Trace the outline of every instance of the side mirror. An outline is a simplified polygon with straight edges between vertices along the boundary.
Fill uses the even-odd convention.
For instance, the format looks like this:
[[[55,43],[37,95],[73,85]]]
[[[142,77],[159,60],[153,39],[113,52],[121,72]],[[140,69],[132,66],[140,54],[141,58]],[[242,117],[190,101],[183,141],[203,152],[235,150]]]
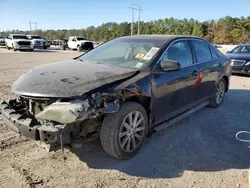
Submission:
[[[160,63],[161,68],[165,71],[175,71],[180,70],[181,66],[179,62],[171,60],[162,60]]]
[[[229,51],[226,52],[227,54],[232,52]]]
[[[71,40],[74,41],[76,41],[76,39]]]

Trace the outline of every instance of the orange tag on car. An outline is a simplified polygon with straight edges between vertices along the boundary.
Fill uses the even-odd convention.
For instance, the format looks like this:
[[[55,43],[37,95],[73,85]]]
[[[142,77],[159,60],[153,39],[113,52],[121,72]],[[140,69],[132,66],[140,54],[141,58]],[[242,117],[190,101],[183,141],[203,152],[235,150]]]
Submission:
[[[140,53],[136,54],[135,58],[138,59],[139,59],[143,58],[145,54],[141,54]]]

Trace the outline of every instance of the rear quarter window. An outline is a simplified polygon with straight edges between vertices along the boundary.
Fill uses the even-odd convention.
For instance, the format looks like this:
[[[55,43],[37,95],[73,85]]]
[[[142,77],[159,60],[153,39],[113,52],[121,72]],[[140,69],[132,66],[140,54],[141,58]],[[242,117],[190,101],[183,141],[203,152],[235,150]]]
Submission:
[[[215,59],[219,58],[219,56],[215,50],[214,47],[210,46],[211,54],[212,54],[212,58]]]

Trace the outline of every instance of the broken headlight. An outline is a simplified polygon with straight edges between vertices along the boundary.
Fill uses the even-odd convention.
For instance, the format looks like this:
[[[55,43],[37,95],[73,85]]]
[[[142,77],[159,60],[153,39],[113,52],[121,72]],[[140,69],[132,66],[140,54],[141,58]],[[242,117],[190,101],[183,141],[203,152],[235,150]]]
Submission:
[[[72,100],[74,101],[66,102],[56,102],[44,108],[44,110],[38,113],[36,116],[37,119],[48,120],[58,122],[64,124],[75,122],[78,117],[85,112],[87,112],[87,111],[89,107],[89,101],[87,100],[81,101],[83,100]]]

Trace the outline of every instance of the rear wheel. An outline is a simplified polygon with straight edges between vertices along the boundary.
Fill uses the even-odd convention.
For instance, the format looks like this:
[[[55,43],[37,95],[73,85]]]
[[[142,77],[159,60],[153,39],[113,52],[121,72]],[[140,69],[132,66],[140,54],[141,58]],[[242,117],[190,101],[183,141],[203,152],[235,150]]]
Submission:
[[[214,98],[210,100],[212,101],[211,102],[209,106],[215,108],[221,105],[222,102],[224,98],[226,90],[226,82],[224,78],[222,78],[219,82],[216,87],[216,94]]]
[[[101,141],[103,149],[110,155],[116,158],[121,159],[127,159],[132,157],[139,151],[145,140],[146,136],[148,132],[148,119],[147,114],[144,108],[140,104],[133,102],[127,102],[122,105],[120,109],[117,113],[109,114],[106,115],[103,121],[101,131]]]

